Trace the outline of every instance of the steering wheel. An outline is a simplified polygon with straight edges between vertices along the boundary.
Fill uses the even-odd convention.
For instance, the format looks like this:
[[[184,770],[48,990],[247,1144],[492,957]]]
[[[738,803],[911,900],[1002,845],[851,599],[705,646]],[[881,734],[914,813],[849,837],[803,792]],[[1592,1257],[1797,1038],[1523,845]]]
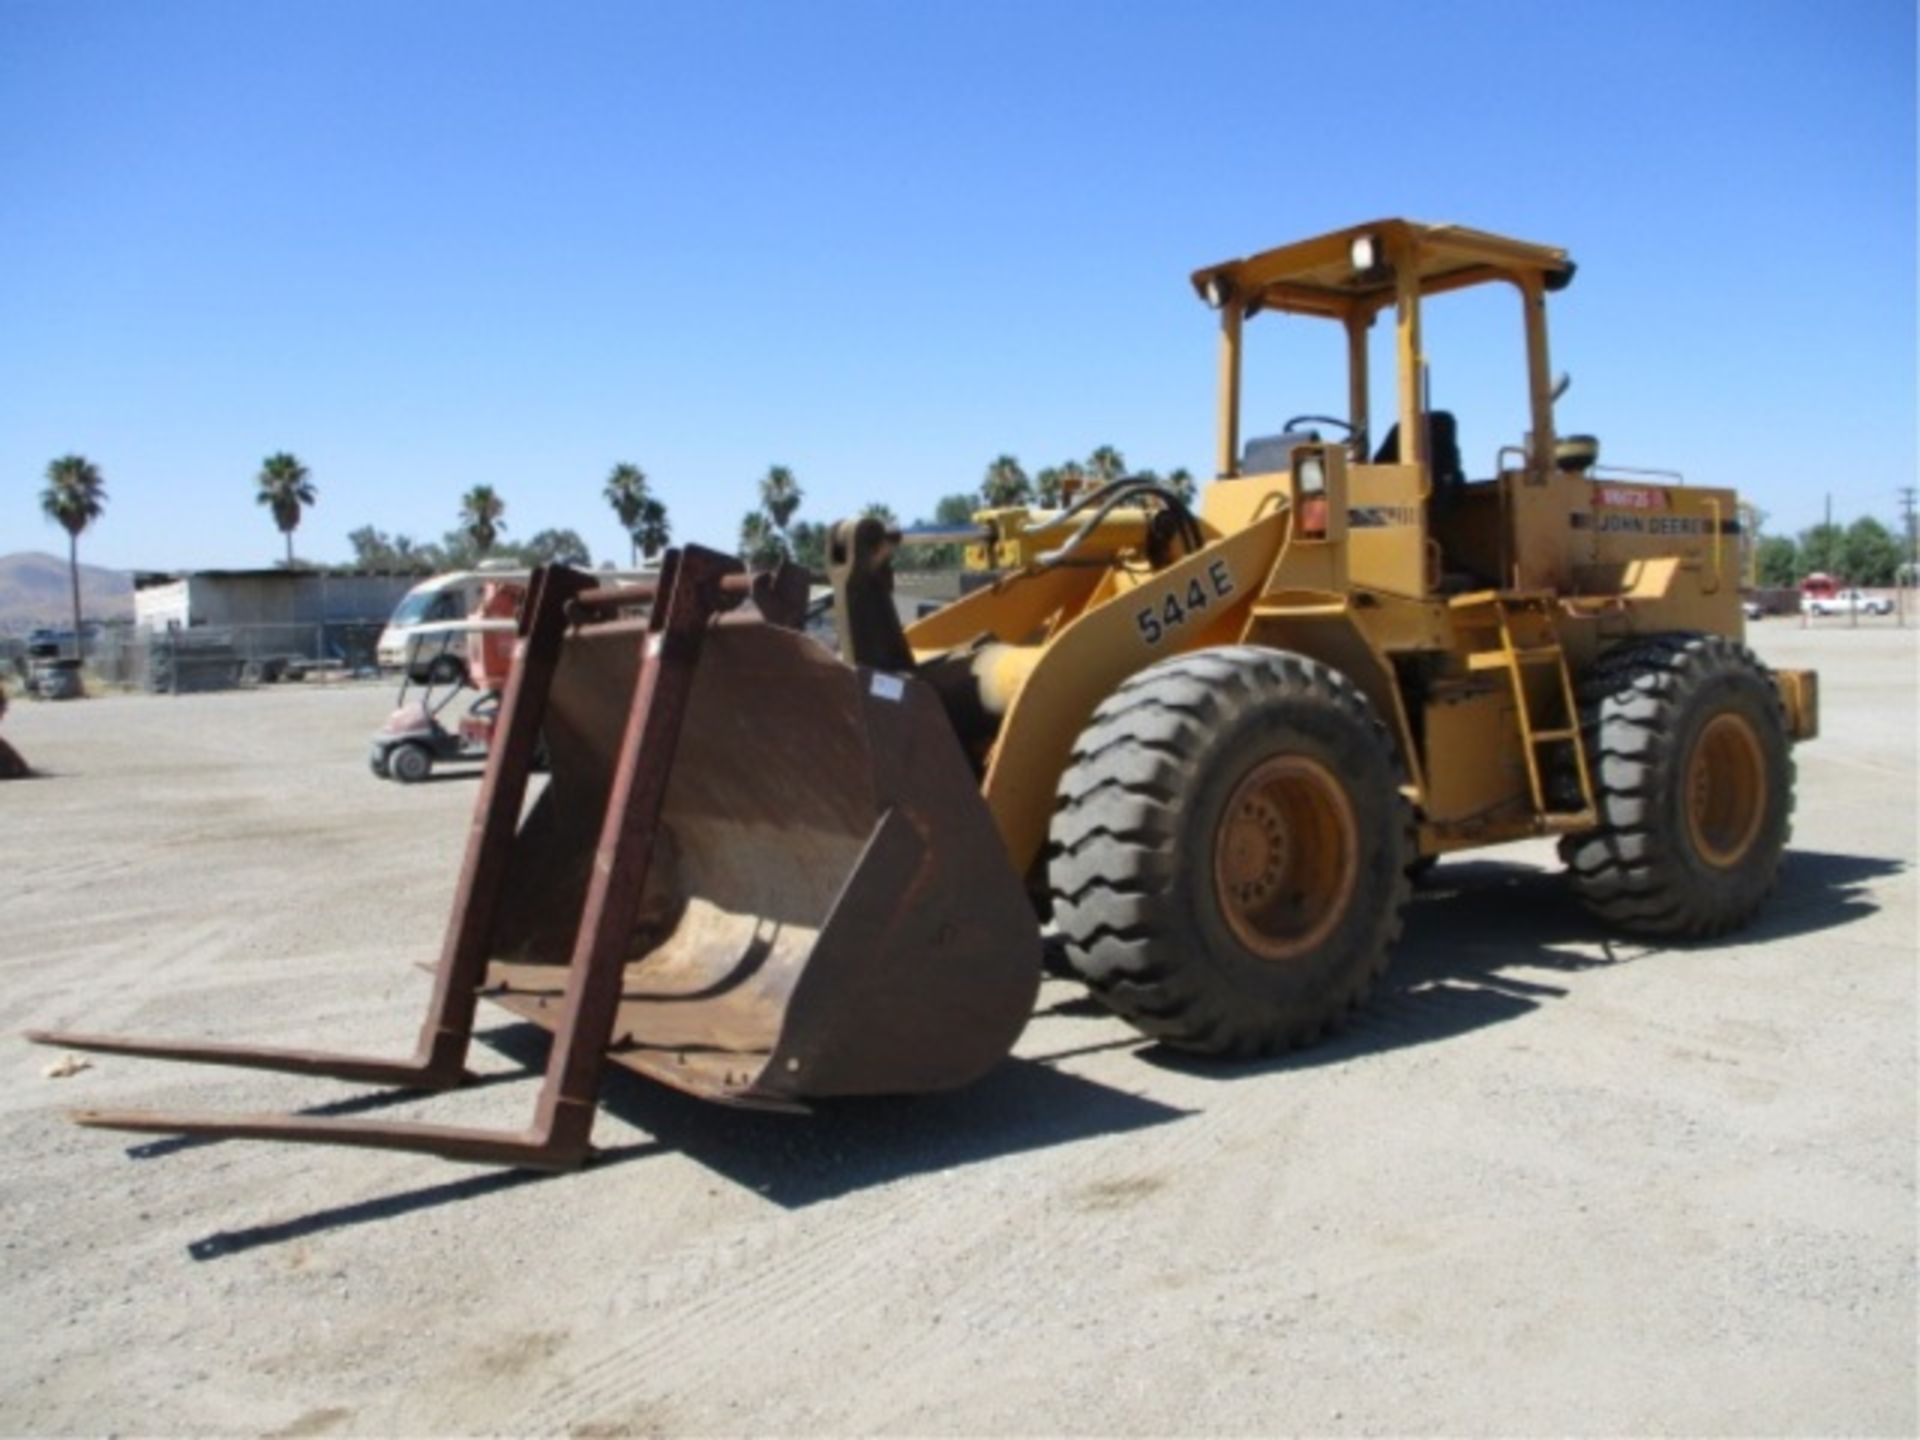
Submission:
[[[1292,431],[1304,422],[1337,426],[1344,431],[1350,440],[1356,429],[1349,421],[1335,417],[1324,415],[1300,415],[1288,419],[1284,426],[1284,431]]]

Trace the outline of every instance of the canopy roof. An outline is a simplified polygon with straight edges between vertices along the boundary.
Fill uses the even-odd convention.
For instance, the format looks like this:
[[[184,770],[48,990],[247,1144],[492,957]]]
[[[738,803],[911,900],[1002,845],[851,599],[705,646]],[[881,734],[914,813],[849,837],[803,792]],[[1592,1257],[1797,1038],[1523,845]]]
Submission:
[[[1397,218],[1374,221],[1197,270],[1191,278],[1196,291],[1206,300],[1209,281],[1219,280],[1233,299],[1269,308],[1339,317],[1370,314],[1395,300],[1395,271],[1384,266],[1363,273],[1355,270],[1351,256],[1352,243],[1361,236],[1374,236],[1383,255],[1413,269],[1423,295],[1501,279],[1537,274],[1546,289],[1558,290],[1571,280],[1575,267],[1565,251],[1454,225],[1432,225]]]

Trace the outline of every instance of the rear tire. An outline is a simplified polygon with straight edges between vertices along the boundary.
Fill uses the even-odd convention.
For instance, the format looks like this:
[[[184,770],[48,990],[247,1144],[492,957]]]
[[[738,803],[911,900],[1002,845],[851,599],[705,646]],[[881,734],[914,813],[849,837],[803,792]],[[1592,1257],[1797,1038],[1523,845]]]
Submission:
[[[1408,894],[1411,824],[1394,744],[1364,695],[1342,674],[1299,654],[1236,645],[1174,657],[1133,676],[1107,698],[1075,745],[1051,828],[1049,878],[1066,959],[1095,995],[1142,1031],[1180,1049],[1222,1055],[1268,1054],[1312,1041],[1362,1000],[1384,968]]]
[[[1576,894],[1595,914],[1625,929],[1650,936],[1709,937],[1743,926],[1756,914],[1773,887],[1790,829],[1794,775],[1784,710],[1769,674],[1745,647],[1719,636],[1673,634],[1630,643],[1602,657],[1580,686],[1583,738],[1592,767],[1600,827],[1561,839],[1560,850]]]

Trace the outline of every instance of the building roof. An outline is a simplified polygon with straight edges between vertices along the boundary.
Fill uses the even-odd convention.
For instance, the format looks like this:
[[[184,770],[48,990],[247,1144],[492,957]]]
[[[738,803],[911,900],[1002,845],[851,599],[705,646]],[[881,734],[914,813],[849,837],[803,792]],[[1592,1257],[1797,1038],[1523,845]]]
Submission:
[[[417,582],[430,578],[428,573],[415,571],[290,569],[282,567],[244,569],[211,569],[164,572],[133,571],[133,584],[136,590],[189,580],[266,580],[297,581],[324,578],[329,580],[366,578],[401,579]]]

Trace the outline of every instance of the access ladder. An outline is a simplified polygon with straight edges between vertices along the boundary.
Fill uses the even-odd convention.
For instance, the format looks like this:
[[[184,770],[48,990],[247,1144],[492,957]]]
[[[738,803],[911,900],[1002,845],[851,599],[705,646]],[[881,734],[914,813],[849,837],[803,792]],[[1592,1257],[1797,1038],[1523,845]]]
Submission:
[[[1567,663],[1553,620],[1551,594],[1483,592],[1455,597],[1451,603],[1464,621],[1497,637],[1498,646],[1467,651],[1469,672],[1505,671],[1512,688],[1515,718],[1537,825],[1544,834],[1586,831],[1598,823],[1591,776],[1580,733],[1579,712]],[[1581,802],[1577,809],[1554,808],[1543,777],[1542,751],[1555,745],[1570,750]],[[1545,686],[1529,686],[1528,675],[1551,671],[1554,679]],[[1537,703],[1544,723],[1536,728],[1533,715]]]

